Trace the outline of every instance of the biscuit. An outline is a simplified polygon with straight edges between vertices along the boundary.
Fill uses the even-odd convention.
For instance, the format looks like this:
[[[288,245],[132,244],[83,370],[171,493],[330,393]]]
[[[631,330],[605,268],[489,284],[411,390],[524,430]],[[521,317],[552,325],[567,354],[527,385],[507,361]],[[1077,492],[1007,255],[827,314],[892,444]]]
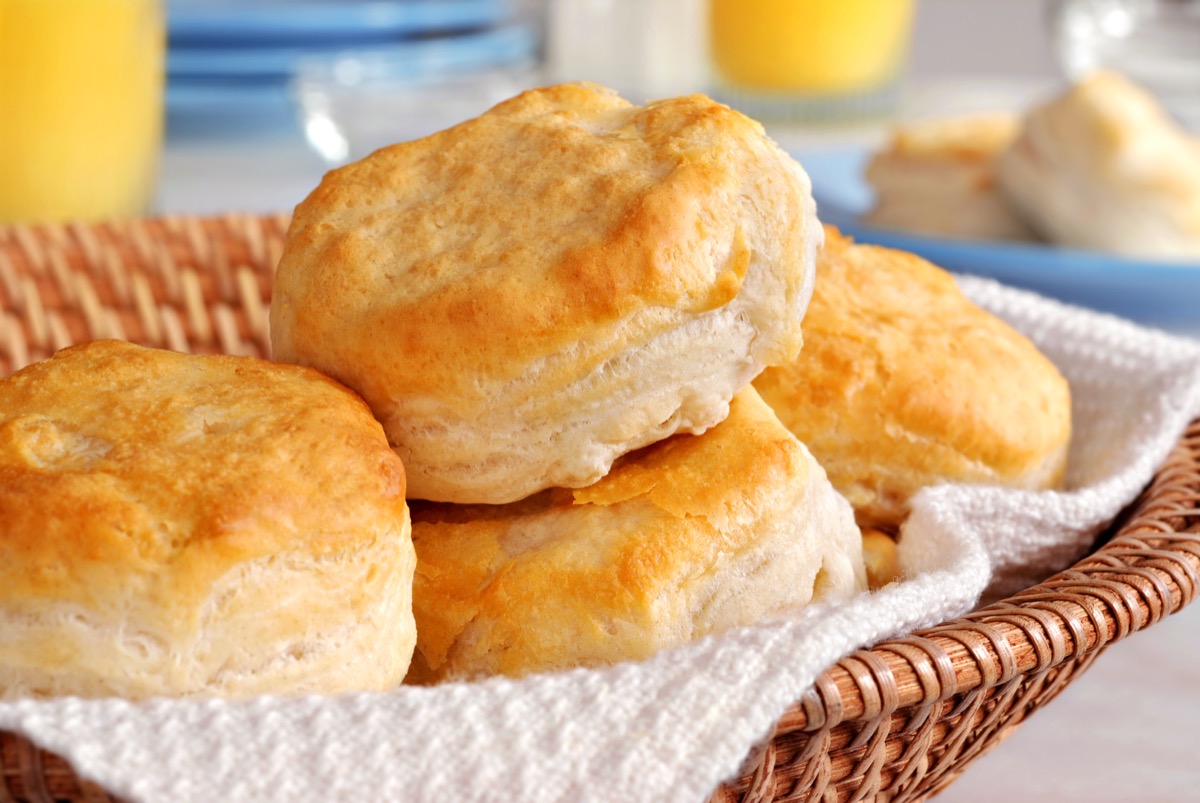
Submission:
[[[864,174],[875,193],[875,204],[866,214],[863,221],[875,226],[955,238],[997,240],[1036,240],[1039,236],[1028,226],[996,185],[995,161],[1017,135],[1018,120],[1002,113],[969,117],[913,122],[896,127],[886,147],[871,157]]]
[[[818,267],[819,280],[806,319],[806,344],[797,361],[764,371],[753,385],[793,433],[808,445],[836,487],[854,506],[860,525],[894,530],[907,514],[909,499],[923,487],[949,482],[990,484],[1029,489],[1056,488],[1064,475],[1071,429],[1070,387],[1052,363],[1024,336],[965,298],[950,274],[907,252],[854,243],[829,227]]]
[[[1200,256],[1200,141],[1180,128],[1148,93],[1120,75],[1101,71],[1088,77],[1060,96],[1028,112],[1018,138],[999,160],[997,174],[1000,186],[1029,223],[1057,244],[1139,257],[1192,261]]]
[[[596,85],[561,85],[524,93],[469,121],[424,139],[390,146],[329,174],[296,209],[275,281],[271,311],[271,336],[275,358],[312,366],[348,385],[365,397],[407,467],[410,497],[465,503],[505,503],[553,486],[583,487],[602,477],[619,455],[679,432],[699,433],[725,418],[730,398],[766,365],[793,359],[801,344],[800,323],[811,292],[816,251],[822,236],[806,174],[748,118],[700,95],[634,106]]]
[[[842,600],[866,587],[861,538],[848,505],[834,490],[806,448],[786,430],[750,387],[734,398],[728,418],[701,436],[679,435],[621,458],[605,478],[582,490],[551,490],[503,507],[413,503],[413,531],[418,561],[413,593],[419,640],[409,681],[426,682],[500,674],[511,676],[646,658],[661,649],[799,608],[811,602]]]
[[[383,690],[402,682],[415,641],[410,589],[414,562],[401,465],[366,406],[348,390],[311,370],[242,357],[183,355],[109,340],[68,349],[0,381],[0,697],[215,695]]]

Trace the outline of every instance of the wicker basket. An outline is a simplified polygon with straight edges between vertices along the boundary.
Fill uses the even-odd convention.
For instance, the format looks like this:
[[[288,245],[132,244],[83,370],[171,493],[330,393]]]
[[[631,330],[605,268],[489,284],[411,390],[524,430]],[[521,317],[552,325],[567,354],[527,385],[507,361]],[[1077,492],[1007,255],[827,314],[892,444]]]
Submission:
[[[748,760],[743,775],[715,791],[712,801],[917,801],[936,793],[1087,668],[1106,646],[1178,610],[1193,600],[1200,582],[1200,420],[1191,427],[1140,499],[1126,512],[1092,554],[1068,570],[1014,596],[947,623],[852,654],[821,675],[812,689],[780,718],[772,739]],[[232,216],[218,219],[170,218],[93,226],[0,227],[0,376],[83,339],[110,337],[186,351],[265,355],[268,348],[266,320],[271,275],[282,245],[287,218]],[[0,801],[111,801],[106,791],[79,779],[63,760],[10,733],[0,732]]]

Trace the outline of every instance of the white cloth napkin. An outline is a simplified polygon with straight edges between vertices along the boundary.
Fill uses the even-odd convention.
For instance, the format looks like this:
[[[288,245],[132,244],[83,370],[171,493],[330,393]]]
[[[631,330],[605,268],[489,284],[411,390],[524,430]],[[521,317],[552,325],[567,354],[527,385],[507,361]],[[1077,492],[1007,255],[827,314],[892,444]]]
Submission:
[[[262,698],[244,701],[24,701],[0,704],[0,728],[14,730],[69,759],[81,774],[134,801],[324,801],[328,800],[503,801],[701,801],[736,770],[751,749],[824,668],[857,647],[965,612],[985,593],[1003,593],[1029,584],[1083,554],[1096,532],[1136,495],[1192,418],[1200,413],[1200,343],[1142,329],[1116,319],[1073,309],[983,280],[959,280],[970,296],[1026,333],[1058,364],[1071,383],[1075,401],[1075,433],[1067,491],[1038,493],[958,486],[929,489],[917,496],[902,542],[901,563],[911,579],[838,606],[818,608],[667,651],[644,663],[537,677],[334,697]],[[1020,393],[1020,387],[999,387],[998,393]]]

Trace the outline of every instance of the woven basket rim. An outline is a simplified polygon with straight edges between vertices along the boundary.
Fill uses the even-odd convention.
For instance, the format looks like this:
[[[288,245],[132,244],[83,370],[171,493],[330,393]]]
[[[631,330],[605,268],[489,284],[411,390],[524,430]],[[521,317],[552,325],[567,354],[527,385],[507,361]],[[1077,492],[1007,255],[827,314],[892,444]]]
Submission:
[[[807,736],[807,750],[790,758],[802,771],[799,777],[788,777],[787,788],[814,792],[796,799],[848,799],[837,782],[858,780],[852,800],[870,800],[872,778],[876,791],[884,789],[877,769],[843,766],[841,777],[829,777],[829,764],[815,760],[831,746],[831,733],[852,723],[859,743],[885,739],[896,712],[908,711],[905,727],[912,732],[931,725],[938,702],[962,700],[946,716],[961,715],[967,705],[979,705],[983,691],[1002,689],[1025,675],[1044,674],[1075,660],[1083,669],[1108,646],[1151,626],[1193,602],[1200,587],[1200,420],[1192,422],[1139,498],[1127,507],[1089,553],[1068,568],[1028,588],[955,619],[855,651],[832,665],[778,721],[770,741],[748,759],[740,774],[714,793],[713,801],[774,799],[772,795],[759,796],[755,787],[779,772],[776,747],[802,731]],[[932,778],[915,796],[898,798],[920,800],[945,788],[961,769]],[[1007,730],[988,746],[960,755],[965,765],[1002,740]],[[776,792],[781,782],[777,776],[766,785]],[[823,766],[826,778],[816,777]]]
[[[951,730],[951,759],[939,772],[909,767],[901,778],[884,779],[882,745],[897,734],[890,723],[902,712],[907,733],[932,734],[933,722],[974,712],[974,722],[990,723],[981,705],[986,691],[1013,688],[1023,678],[1087,664],[1105,647],[1189,605],[1200,587],[1200,418],[1190,426],[1139,500],[1127,509],[1098,548],[1066,570],[1023,591],[942,624],[855,651],[832,666],[777,722],[773,738],[751,756],[740,775],[716,791],[713,800],[766,800],[779,793],[799,799],[821,799],[841,781],[853,785],[855,800],[896,789],[914,800],[937,791],[983,750]],[[0,375],[79,340],[114,336],[154,345],[192,351],[267,354],[266,303],[288,216],[227,215],[207,218],[182,216],[111,223],[0,227]],[[0,799],[109,801],[104,791],[76,777],[68,764],[14,734],[0,731],[3,778]],[[850,734],[850,744],[838,746],[839,733]],[[830,753],[853,758],[830,763]],[[849,799],[840,791],[831,799]]]
[[[1170,518],[1200,517],[1200,422],[1199,418],[1189,426],[1154,479],[1097,540],[1097,546],[1074,564],[1034,585],[948,621],[860,649],[838,661],[809,692],[823,695],[837,688],[839,717],[813,709],[808,695],[781,720],[781,725],[801,730],[825,729],[845,720],[879,717],[899,708],[929,701],[932,684],[919,682],[931,673],[939,680],[937,695],[957,694],[1003,683],[1019,672],[1040,671],[1098,650],[1147,628],[1191,603],[1200,589],[1200,533],[1176,532],[1165,525]],[[955,667],[951,677],[940,664],[943,653]],[[1019,660],[1017,647],[1027,642],[1032,652]],[[872,665],[869,678],[855,662]],[[1056,633],[1055,620],[1078,623],[1065,625]],[[891,674],[892,680],[881,682],[878,676]]]

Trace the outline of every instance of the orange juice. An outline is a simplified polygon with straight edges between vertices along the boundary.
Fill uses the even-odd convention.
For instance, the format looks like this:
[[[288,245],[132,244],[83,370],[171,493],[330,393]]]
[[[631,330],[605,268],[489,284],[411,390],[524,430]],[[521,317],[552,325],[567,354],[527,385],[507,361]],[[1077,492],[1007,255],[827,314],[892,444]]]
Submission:
[[[891,82],[905,59],[915,0],[710,0],[710,31],[713,63],[723,83],[757,91],[831,94],[869,91]]]
[[[162,135],[162,95],[165,34],[160,0],[0,0],[0,221],[89,220],[145,214],[153,190]]]

